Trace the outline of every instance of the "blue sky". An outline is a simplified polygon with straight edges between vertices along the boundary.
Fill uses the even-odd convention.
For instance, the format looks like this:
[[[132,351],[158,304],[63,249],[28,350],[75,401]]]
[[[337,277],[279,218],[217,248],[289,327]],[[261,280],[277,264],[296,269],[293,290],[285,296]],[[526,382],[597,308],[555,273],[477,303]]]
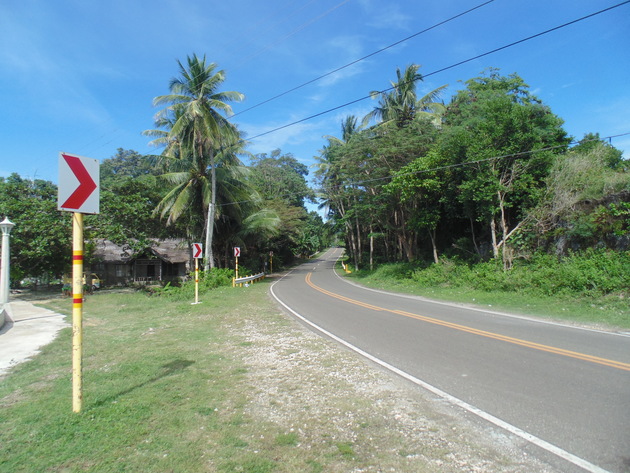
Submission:
[[[168,93],[168,81],[178,73],[177,61],[195,53],[217,63],[228,75],[223,89],[245,93],[246,101],[232,106],[237,113],[478,5],[484,0],[229,0],[109,0],[0,0],[0,90],[4,117],[1,129],[0,177],[15,172],[24,177],[56,181],[59,150],[101,160],[114,156],[118,148],[154,153],[141,131],[154,128],[152,98]],[[366,96],[373,90],[384,90],[395,77],[395,70],[416,62],[428,77],[417,85],[421,94],[448,83],[446,102],[467,81],[491,66],[505,74],[518,73],[540,99],[565,121],[565,129],[575,138],[594,131],[606,136],[630,133],[630,4],[437,74],[433,72],[616,4],[623,0],[520,1],[496,0],[472,12],[287,95],[231,119],[251,137]],[[365,116],[376,103],[369,99],[252,140],[249,150],[256,154],[279,148],[310,166],[325,142],[324,135],[339,135],[341,121],[348,115]],[[611,141],[630,157],[630,134]]]

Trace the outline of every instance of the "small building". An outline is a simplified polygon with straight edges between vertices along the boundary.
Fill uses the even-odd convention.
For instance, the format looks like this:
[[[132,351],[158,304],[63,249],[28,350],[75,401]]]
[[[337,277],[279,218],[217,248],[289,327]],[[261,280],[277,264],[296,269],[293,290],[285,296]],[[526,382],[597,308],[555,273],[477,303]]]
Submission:
[[[95,241],[91,259],[91,271],[98,275],[105,286],[137,284],[150,284],[156,282],[181,281],[187,278],[193,267],[191,247],[187,241],[180,239],[173,239],[159,240],[144,248],[135,250],[129,245],[118,245],[108,240],[100,239]]]

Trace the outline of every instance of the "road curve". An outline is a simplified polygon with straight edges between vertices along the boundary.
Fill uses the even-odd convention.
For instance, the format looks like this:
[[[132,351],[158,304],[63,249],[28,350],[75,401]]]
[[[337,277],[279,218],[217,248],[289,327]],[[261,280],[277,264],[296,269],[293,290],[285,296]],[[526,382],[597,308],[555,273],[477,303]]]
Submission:
[[[421,298],[372,290],[349,283],[335,273],[334,265],[343,250],[333,248],[320,257],[293,270],[272,286],[272,295],[287,309],[319,332],[333,338],[385,367],[484,419],[525,439],[546,453],[554,455],[567,471],[611,472],[621,473],[630,471],[630,336],[584,329],[504,314],[426,300]]]

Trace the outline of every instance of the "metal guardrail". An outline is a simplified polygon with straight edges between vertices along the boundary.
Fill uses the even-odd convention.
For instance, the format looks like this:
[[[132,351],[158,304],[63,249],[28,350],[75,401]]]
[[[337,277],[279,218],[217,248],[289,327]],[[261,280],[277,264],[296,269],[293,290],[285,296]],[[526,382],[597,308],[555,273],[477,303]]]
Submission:
[[[233,278],[233,286],[234,288],[237,284],[241,287],[245,284],[249,282],[253,283],[257,281],[265,278],[266,274],[264,272],[255,275],[243,277],[241,278]]]

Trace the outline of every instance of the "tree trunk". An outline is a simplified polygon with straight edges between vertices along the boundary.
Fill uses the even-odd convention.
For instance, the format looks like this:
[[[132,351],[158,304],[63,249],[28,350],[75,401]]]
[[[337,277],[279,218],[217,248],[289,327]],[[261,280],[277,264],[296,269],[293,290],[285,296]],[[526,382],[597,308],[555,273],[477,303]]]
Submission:
[[[373,263],[374,243],[374,237],[373,235],[370,235],[370,255],[369,257],[370,271],[373,271]],[[370,232],[371,234],[373,233],[373,229],[371,227]]]
[[[503,267],[504,271],[510,270],[512,265],[513,259],[513,253],[508,246],[506,239],[507,239],[508,231],[507,223],[505,213],[504,199],[505,195],[498,191],[499,207],[500,207],[502,239],[503,246],[502,251]]]
[[[431,240],[434,262],[436,264],[440,263],[439,262],[438,254],[436,244],[436,231],[435,229],[428,231]]]
[[[499,251],[497,243],[496,230],[496,221],[495,223],[494,217],[491,217],[490,225],[491,233],[492,245],[494,258],[498,258],[499,254]]]
[[[357,272],[359,268],[359,264],[361,263],[362,250],[361,237],[359,222],[359,221],[357,216],[355,216],[356,228],[356,232],[357,252],[357,256],[355,262],[355,269]]]
[[[212,247],[213,241],[214,224],[216,211],[216,178],[215,159],[214,152],[210,150],[211,154],[211,201],[208,210],[208,216],[206,226],[206,255],[204,266],[204,271],[209,271],[209,269],[215,267],[214,258]]]

